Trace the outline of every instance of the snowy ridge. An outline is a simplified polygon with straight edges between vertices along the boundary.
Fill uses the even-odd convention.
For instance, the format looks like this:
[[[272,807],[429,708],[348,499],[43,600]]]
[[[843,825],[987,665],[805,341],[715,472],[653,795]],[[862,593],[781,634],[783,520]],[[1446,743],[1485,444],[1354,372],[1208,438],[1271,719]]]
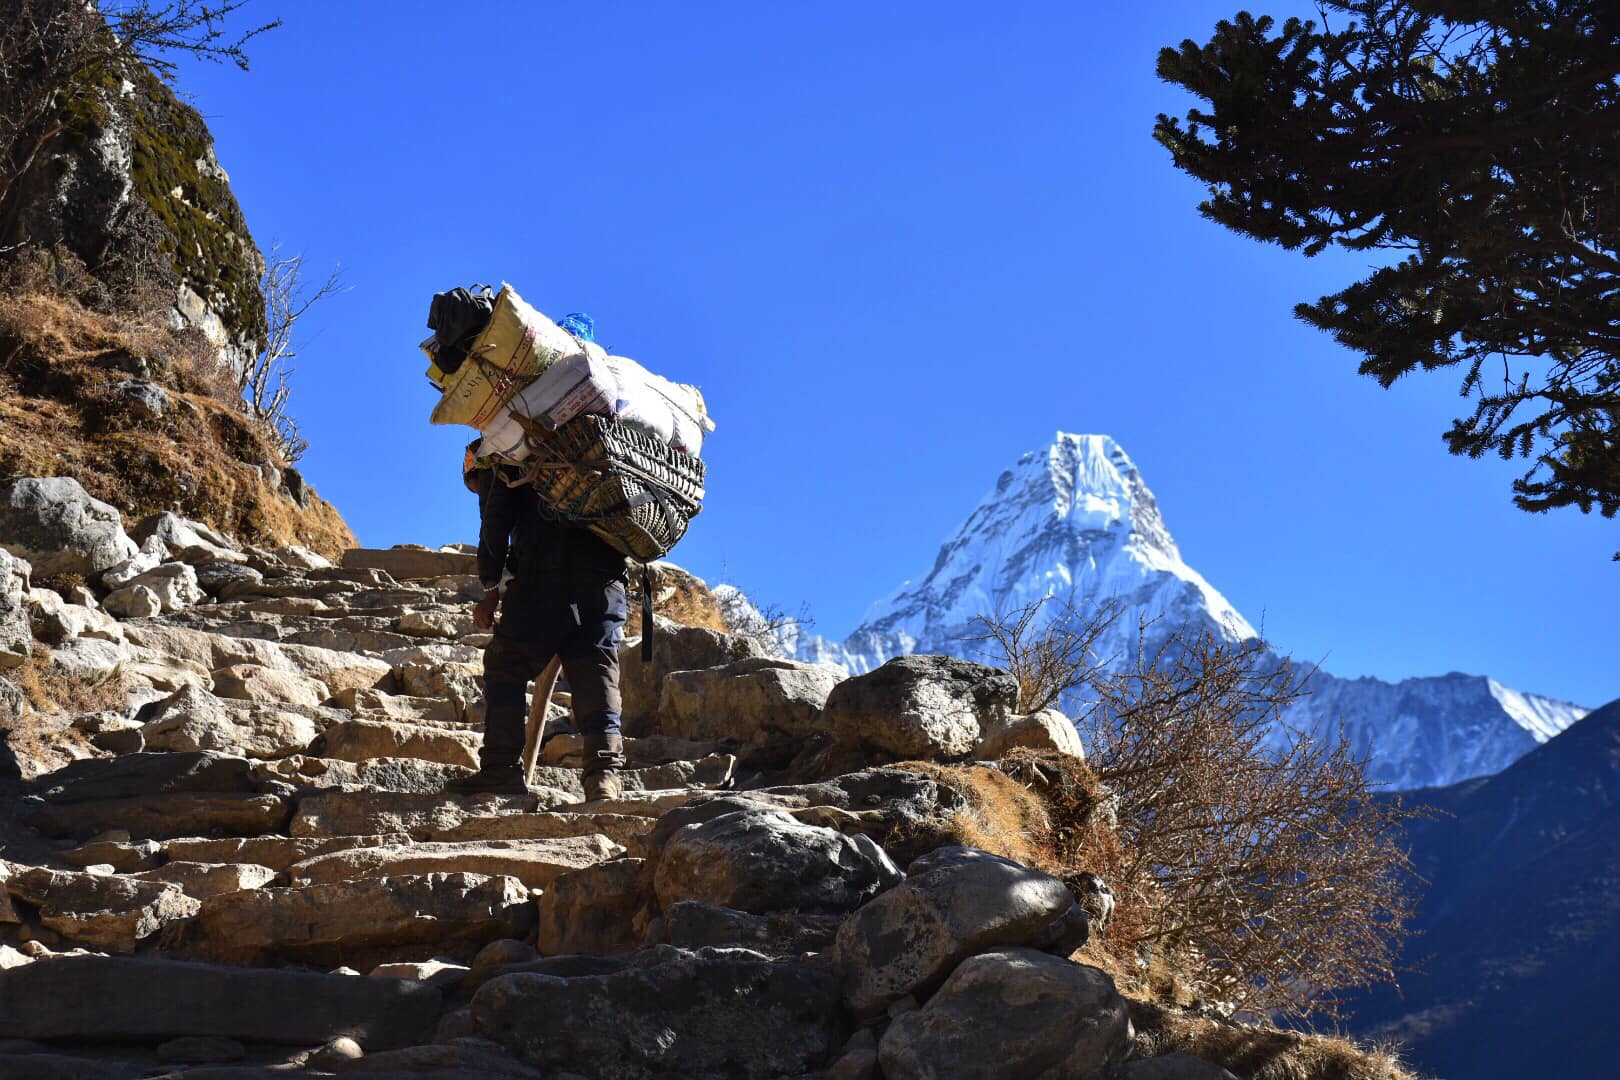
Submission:
[[[1153,622],[1145,643],[1150,649],[1174,628],[1191,624],[1233,642],[1259,639],[1256,630],[1213,586],[1184,562],[1151,491],[1125,451],[1109,436],[1059,433],[1045,449],[1025,454],[1001,477],[941,548],[927,574],[874,605],[858,628],[840,643],[786,627],[780,636],[786,653],[805,661],[834,663],[858,674],[897,656],[920,651],[983,659],[973,619],[981,614],[1013,612],[1043,598],[1053,598],[1042,617],[1061,614],[1065,603],[1083,611],[1107,602],[1122,611],[1096,650],[1104,659],[1130,656],[1138,646],[1138,626]],[[1311,693],[1289,711],[1275,737],[1279,743],[1301,729],[1328,738],[1342,725],[1355,747],[1370,757],[1372,778],[1395,789],[1442,785],[1498,771],[1586,714],[1579,706],[1513,690],[1482,676],[1456,674],[1388,683],[1375,679],[1342,679],[1317,671],[1307,683]]]

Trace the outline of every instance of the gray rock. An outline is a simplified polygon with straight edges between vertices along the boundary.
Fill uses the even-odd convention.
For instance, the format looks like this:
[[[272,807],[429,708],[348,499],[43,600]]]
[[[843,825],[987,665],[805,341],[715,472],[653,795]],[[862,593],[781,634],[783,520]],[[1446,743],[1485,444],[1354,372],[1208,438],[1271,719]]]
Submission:
[[[639,964],[607,974],[569,978],[532,974],[509,974],[483,984],[470,1005],[477,1030],[535,1066],[618,1080],[649,1080],[671,1076],[720,1077],[742,1080],[800,1076],[821,1066],[842,1044],[847,1034],[835,982],[825,974],[794,965],[773,963],[743,950],[707,950],[697,953],[657,947]]]
[[[455,552],[437,551],[413,547],[397,547],[390,549],[351,549],[344,552],[340,565],[346,569],[373,569],[383,571],[397,581],[438,578],[477,573],[476,555]]]
[[[29,586],[30,564],[0,547],[0,670],[8,670],[20,666],[30,655],[33,638],[30,617],[24,598]]]
[[[705,947],[746,948],[774,958],[794,957],[807,952],[819,952],[832,944],[840,921],[840,917],[796,912],[777,912],[767,917],[696,901],[679,901],[664,911],[665,935],[669,944],[678,947],[696,949]]]
[[[248,566],[225,561],[213,561],[203,563],[195,567],[199,587],[208,595],[219,597],[232,587],[239,590],[261,584],[264,580],[262,574]]]
[[[721,740],[748,741],[765,732],[800,737],[818,730],[829,693],[847,675],[838,667],[771,658],[751,658],[713,669],[671,672],[662,681],[659,709],[661,731],[666,735],[695,740]]]
[[[26,813],[25,821],[47,835],[87,838],[110,829],[125,829],[138,839],[158,839],[210,831],[225,835],[258,835],[282,830],[292,809],[283,793],[263,791],[247,760],[206,753],[136,753],[113,758],[81,760],[33,781],[29,790],[46,804]]]
[[[1239,1080],[1236,1076],[1218,1064],[1187,1054],[1176,1053],[1130,1062],[1124,1067],[1121,1080]]]
[[[1040,751],[1055,751],[1083,760],[1085,756],[1083,745],[1073,721],[1057,709],[1049,709],[1029,715],[1008,717],[985,728],[980,740],[972,754],[979,760],[995,760],[1020,747]]]
[[[468,873],[434,873],[336,882],[297,888],[263,889],[219,895],[204,901],[193,927],[207,956],[240,962],[275,955],[311,958],[352,954],[368,948],[453,942],[478,942],[523,935],[531,925],[533,913],[528,888],[515,878]]]
[[[167,924],[196,914],[199,905],[175,885],[120,877],[34,867],[12,875],[3,885],[12,896],[38,906],[42,924],[71,940],[107,952],[128,953]]]
[[[757,914],[791,909],[818,912],[849,912],[902,877],[878,847],[829,829],[807,825],[779,810],[760,809],[731,813],[676,831],[661,851],[655,873],[655,888],[660,903],[666,907],[682,900],[698,900]]]
[[[402,980],[357,978],[291,970],[260,970],[145,958],[65,956],[0,972],[0,1036],[37,1039],[141,1039],[187,1035],[204,1035],[307,1046],[344,1034],[373,1049],[415,1044],[432,1031],[443,1003],[438,990]]]
[[[157,419],[162,417],[169,408],[170,401],[166,392],[156,384],[144,379],[124,379],[113,384],[112,389],[132,415],[144,419]]]
[[[172,512],[162,512],[147,516],[129,530],[130,537],[143,546],[155,537],[173,552],[192,547],[213,547],[232,552],[236,545],[226,536],[204,523],[185,518]]]
[[[166,562],[141,574],[130,582],[130,587],[137,588],[144,586],[156,595],[164,612],[180,611],[199,603],[205,596],[198,583],[196,572],[193,567],[183,562]]]
[[[834,963],[842,975],[846,998],[859,1017],[879,1016],[891,1001],[936,986],[964,957],[989,949],[1035,943],[1050,945],[1074,925],[1075,900],[1061,880],[974,848],[944,848],[911,864],[906,881],[856,910],[840,927],[833,952]]]
[[[601,955],[629,950],[637,944],[633,930],[634,918],[646,899],[643,892],[644,859],[619,858],[556,876],[537,901],[537,949],[544,955],[584,954]]]
[[[702,628],[684,627],[658,616],[656,623],[652,663],[643,663],[640,646],[626,647],[620,651],[623,733],[630,738],[656,733],[662,678],[672,672],[713,668],[741,660],[767,656],[765,647],[747,638]]]
[[[218,1036],[182,1036],[158,1045],[156,1053],[160,1061],[173,1063],[196,1064],[207,1064],[227,1062],[240,1060],[246,1056],[246,1051],[242,1044],[235,1040]]]
[[[1100,935],[1104,932],[1111,919],[1115,906],[1115,897],[1109,885],[1096,873],[1088,871],[1079,874],[1075,884],[1075,890],[1079,895],[1078,903],[1086,915],[1093,931]]]
[[[967,1076],[1014,1076],[1040,1080],[1077,1080],[1096,1075],[1127,1052],[1132,1034],[1126,1004],[1109,977],[1100,970],[1032,950],[1016,948],[976,955],[961,962],[923,1008],[901,1015],[889,1027],[880,1041],[879,1060],[887,1080],[928,1080]]]
[[[971,754],[985,729],[998,726],[1017,710],[1018,688],[1016,680],[1005,672],[951,657],[916,655],[894,658],[873,671],[838,684],[829,695],[822,722],[840,743],[871,748],[900,757],[949,758]]]
[[[108,595],[102,602],[105,610],[118,617],[127,619],[155,617],[163,612],[162,600],[155,591],[145,585],[131,584],[118,589]]]
[[[0,484],[0,546],[30,562],[37,576],[75,574],[89,578],[135,554],[138,548],[123,530],[121,515],[114,507],[90,497],[75,479],[59,477],[46,479],[24,478]]]
[[[341,1036],[330,1040],[310,1054],[307,1064],[312,1068],[323,1070],[331,1070],[343,1064],[364,1057],[364,1051],[360,1044],[350,1037]]]
[[[185,687],[164,699],[143,707],[138,716],[145,745],[156,751],[211,751],[262,759],[282,757],[302,750],[317,734],[317,725],[308,715],[294,710],[241,702],[225,702],[199,687]]]
[[[438,1080],[547,1080],[541,1072],[518,1061],[489,1039],[455,1037],[445,1044],[412,1047],[372,1054],[335,1066],[333,1071],[342,1076],[375,1076],[387,1079]]]

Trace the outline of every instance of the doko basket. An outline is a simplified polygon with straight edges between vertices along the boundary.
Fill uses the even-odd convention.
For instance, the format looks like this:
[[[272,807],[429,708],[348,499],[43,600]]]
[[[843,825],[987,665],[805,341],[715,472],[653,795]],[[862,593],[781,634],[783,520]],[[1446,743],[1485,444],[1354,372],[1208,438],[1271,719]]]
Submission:
[[[524,469],[523,480],[534,486],[546,511],[556,518],[583,524],[619,551],[644,562],[663,557],[678,542],[702,506],[705,473],[703,461],[615,419],[585,414],[549,432],[530,422],[524,424],[534,456]]]

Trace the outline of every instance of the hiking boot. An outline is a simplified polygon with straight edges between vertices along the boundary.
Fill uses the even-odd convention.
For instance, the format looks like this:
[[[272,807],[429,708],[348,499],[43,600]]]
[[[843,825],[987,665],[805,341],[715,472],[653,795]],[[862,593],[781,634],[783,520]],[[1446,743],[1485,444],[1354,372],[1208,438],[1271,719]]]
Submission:
[[[483,793],[525,795],[529,793],[521,765],[515,764],[508,766],[485,767],[470,775],[449,780],[442,788],[443,794],[460,795],[470,795]]]
[[[618,799],[622,797],[622,782],[616,769],[605,770],[585,773],[582,778],[585,802],[594,802],[606,799]]]
[[[603,799],[616,799],[622,797],[622,784],[618,771],[625,763],[624,745],[622,737],[616,732],[608,735],[587,735],[583,741],[583,772],[582,781],[586,801],[591,802]]]

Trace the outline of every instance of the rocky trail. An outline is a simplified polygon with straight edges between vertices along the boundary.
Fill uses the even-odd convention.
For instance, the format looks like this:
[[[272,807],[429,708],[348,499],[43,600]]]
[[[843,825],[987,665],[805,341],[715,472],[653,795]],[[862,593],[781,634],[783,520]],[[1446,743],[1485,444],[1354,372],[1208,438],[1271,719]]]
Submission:
[[[60,480],[0,485],[0,544],[0,599],[0,650],[16,775],[6,783],[0,889],[0,1076],[45,1078],[357,1076],[536,1077],[1225,1077],[1220,1066],[1182,1055],[1151,1057],[1110,977],[1068,957],[1105,923],[1112,901],[1001,857],[951,843],[941,826],[960,796],[903,760],[993,757],[1015,744],[1078,754],[1073,728],[1057,714],[1018,718],[1010,676],[960,660],[913,656],[852,680],[836,669],[771,658],[749,639],[661,620],[652,665],[623,652],[628,768],[621,800],[583,804],[566,696],[559,695],[530,796],[446,797],[439,788],[477,762],[482,644],[468,617],[477,586],[466,551],[350,550],[337,566],[307,551],[251,549],[171,513],[124,531],[116,511]],[[66,686],[99,688],[101,707],[52,714],[23,705],[31,678],[35,697]]]

